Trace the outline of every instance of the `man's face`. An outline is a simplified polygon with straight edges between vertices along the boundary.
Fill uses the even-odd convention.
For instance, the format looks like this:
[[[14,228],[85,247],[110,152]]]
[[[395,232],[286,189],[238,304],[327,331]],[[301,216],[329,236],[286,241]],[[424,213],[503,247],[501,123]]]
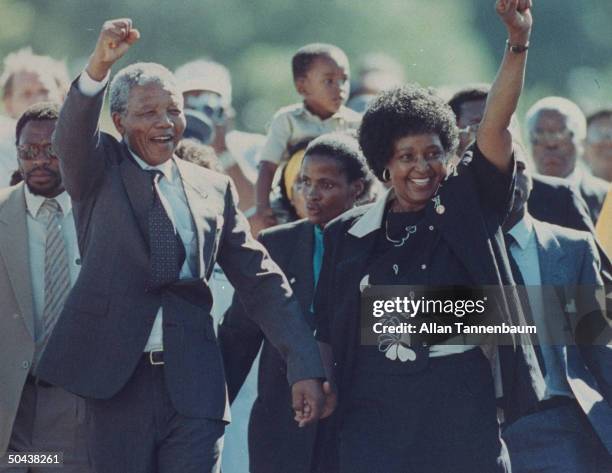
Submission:
[[[53,132],[56,124],[56,120],[46,120],[42,121],[29,121],[22,130],[19,138],[18,155],[19,169],[27,186],[32,194],[39,195],[49,198],[59,195],[64,189],[59,168],[59,160],[50,152]]]
[[[528,200],[533,186],[533,180],[524,160],[517,156],[516,159],[517,166],[516,183],[512,212],[512,213],[521,212],[523,211]]]
[[[564,178],[574,171],[578,150],[578,146],[574,139],[574,135],[567,125],[567,116],[556,110],[541,110],[536,116],[533,128],[530,132],[530,139],[533,157],[539,174]]]
[[[603,117],[595,120],[588,127],[585,145],[585,159],[588,163],[594,175],[612,183],[612,117]]]
[[[48,74],[41,74],[29,71],[23,71],[15,74],[12,79],[11,93],[4,98],[4,105],[7,112],[13,119],[18,119],[25,110],[30,106],[36,103],[47,101],[55,102],[59,103],[63,101],[63,95],[52,76]]]
[[[150,165],[155,166],[163,163],[171,158],[178,143],[182,137],[186,124],[183,112],[183,99],[181,94],[156,82],[152,82],[147,84],[134,86],[130,93],[127,105],[127,109],[123,114],[113,113],[113,121],[117,129],[126,141],[131,150],[140,158]]]
[[[459,136],[460,142],[458,150],[458,155],[461,157],[467,148],[475,139],[478,126],[482,119],[484,112],[486,103],[485,99],[464,102],[460,107],[459,116],[457,120],[457,125],[460,131]]]
[[[346,101],[348,97],[350,88],[349,73],[350,75],[348,62],[343,55],[338,54],[333,56],[321,56],[315,59],[311,65],[305,77],[298,80],[296,85],[299,93],[303,96],[307,106],[310,110],[321,118],[325,119],[335,114]]]

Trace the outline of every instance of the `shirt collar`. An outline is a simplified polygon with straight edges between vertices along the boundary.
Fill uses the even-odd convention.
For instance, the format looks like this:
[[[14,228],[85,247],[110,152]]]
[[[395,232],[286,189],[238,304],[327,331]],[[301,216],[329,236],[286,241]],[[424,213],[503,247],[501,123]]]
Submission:
[[[128,148],[132,156],[138,165],[144,170],[157,170],[161,172],[168,181],[173,182],[176,177],[176,168],[174,162],[174,157],[158,165],[154,166],[147,163],[140,158],[129,148]]]
[[[532,237],[534,229],[533,226],[533,221],[530,215],[527,212],[524,217],[511,228],[508,232],[515,240],[519,247],[523,250],[528,246],[529,242]]]
[[[356,237],[360,238],[380,228],[382,224],[386,206],[388,202],[394,195],[391,188],[385,190],[385,193],[380,196],[372,205],[351,227],[348,232],[350,234]]]
[[[32,194],[27,185],[24,185],[26,206],[27,210],[33,218],[37,217],[40,208],[46,199],[46,197],[38,195]],[[72,202],[67,192],[65,191],[53,198],[58,202],[64,216],[68,215],[72,209]]]
[[[580,163],[576,163],[574,170],[565,178],[569,181],[576,186],[579,186],[582,178],[582,173],[584,172],[581,166],[580,167]]]
[[[307,109],[306,105],[303,102],[300,110],[301,114],[305,115],[311,119],[318,121],[325,122],[329,120],[335,120],[339,119],[346,120],[347,118],[347,109],[344,105],[339,108],[338,111],[331,116],[325,119],[323,119],[313,113]]]

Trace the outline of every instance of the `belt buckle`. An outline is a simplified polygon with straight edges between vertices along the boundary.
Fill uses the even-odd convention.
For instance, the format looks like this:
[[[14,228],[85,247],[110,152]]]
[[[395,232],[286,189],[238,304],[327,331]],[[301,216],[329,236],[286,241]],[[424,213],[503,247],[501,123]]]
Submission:
[[[155,361],[153,355],[155,353],[163,353],[163,350],[154,350],[149,352],[149,360],[151,365],[155,366],[159,365],[163,365],[166,363],[162,360],[163,361]]]

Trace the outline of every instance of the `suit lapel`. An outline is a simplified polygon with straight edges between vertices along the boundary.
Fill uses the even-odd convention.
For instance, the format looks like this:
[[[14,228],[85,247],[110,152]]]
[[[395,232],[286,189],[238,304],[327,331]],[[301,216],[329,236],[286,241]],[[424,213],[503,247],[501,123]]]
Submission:
[[[124,183],[124,187],[126,191],[140,230],[144,240],[148,245],[149,241],[148,228],[148,215],[152,202],[152,188],[151,179],[148,173],[142,170],[131,157],[126,145],[123,142],[120,147],[122,160],[119,165],[122,179]]]
[[[310,304],[313,298],[314,294],[313,254],[314,250],[314,229],[312,224],[306,221],[299,228],[299,233],[294,243],[290,248],[291,253],[287,265],[287,276],[296,294],[300,299],[305,309],[309,309]]]
[[[541,283],[544,285],[553,285],[560,286],[568,283],[563,271],[565,256],[558,241],[554,235],[547,229],[545,225],[541,225],[537,220],[533,221],[538,250],[538,256],[540,268]]]
[[[0,255],[4,260],[16,299],[27,327],[34,340],[33,294],[32,293],[26,217],[26,210],[24,190],[24,186],[22,182],[12,193],[11,197],[0,210]]]
[[[205,277],[205,273],[213,270],[207,267],[208,257],[212,257],[214,250],[214,245],[216,238],[204,238],[205,232],[220,231],[223,226],[221,221],[219,226],[216,218],[222,217],[210,214],[207,210],[206,204],[208,197],[208,192],[203,187],[201,179],[192,179],[191,175],[181,159],[174,159],[180,175],[187,201],[195,228],[198,245],[197,275],[201,278]],[[216,233],[208,233],[212,236]],[[205,262],[205,255],[208,256]]]

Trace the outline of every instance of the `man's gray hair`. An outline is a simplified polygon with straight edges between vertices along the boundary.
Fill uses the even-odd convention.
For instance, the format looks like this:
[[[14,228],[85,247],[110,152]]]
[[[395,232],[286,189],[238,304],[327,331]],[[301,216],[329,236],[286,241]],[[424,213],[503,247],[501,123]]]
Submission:
[[[533,133],[539,113],[544,110],[554,110],[565,116],[567,120],[567,128],[574,133],[574,139],[580,142],[585,139],[587,126],[585,116],[581,109],[573,102],[563,97],[549,96],[537,101],[528,111],[526,115],[526,124],[529,132]]]
[[[156,83],[164,87],[178,91],[176,80],[172,72],[162,65],[155,63],[135,63],[120,70],[113,79],[110,85],[110,108],[111,114],[114,113],[124,114],[127,109],[127,105],[130,93],[133,87],[138,86],[142,86],[151,83]]]

